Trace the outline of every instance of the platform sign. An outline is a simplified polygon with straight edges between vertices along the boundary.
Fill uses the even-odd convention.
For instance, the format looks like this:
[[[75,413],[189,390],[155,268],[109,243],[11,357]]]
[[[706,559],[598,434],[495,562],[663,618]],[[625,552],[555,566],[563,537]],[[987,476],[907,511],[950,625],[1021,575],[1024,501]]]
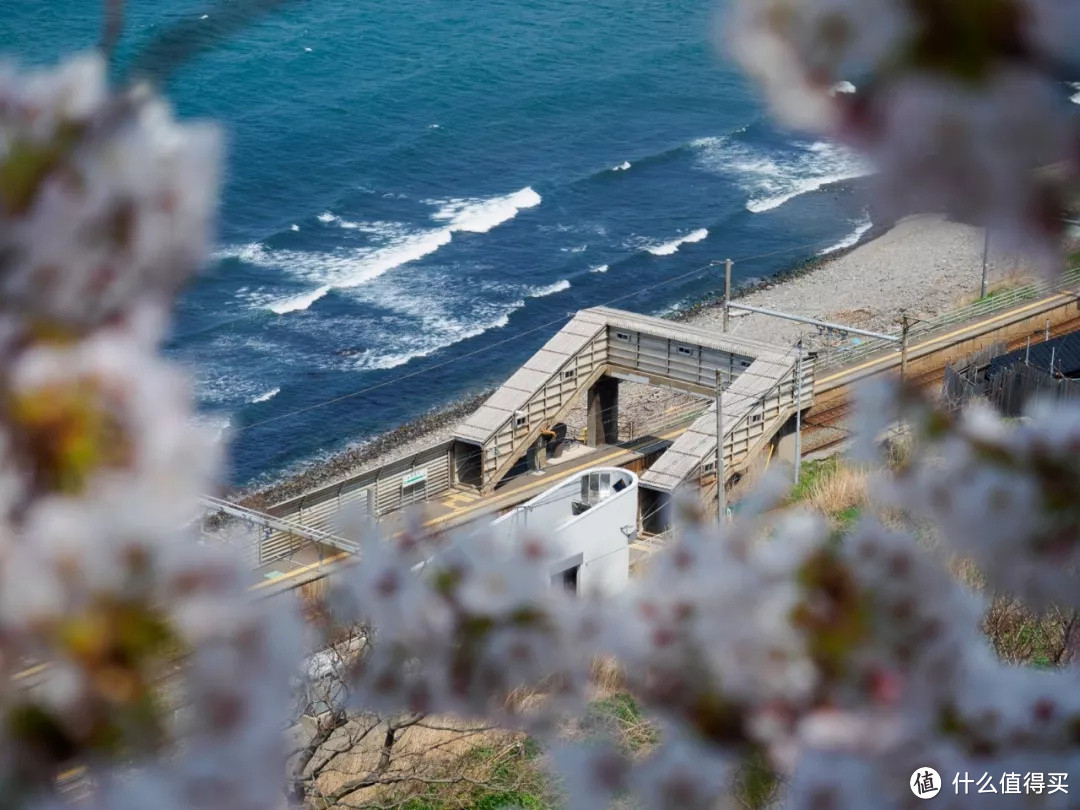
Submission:
[[[413,472],[403,478],[401,484],[403,490],[425,482],[427,478],[427,469],[421,469]]]

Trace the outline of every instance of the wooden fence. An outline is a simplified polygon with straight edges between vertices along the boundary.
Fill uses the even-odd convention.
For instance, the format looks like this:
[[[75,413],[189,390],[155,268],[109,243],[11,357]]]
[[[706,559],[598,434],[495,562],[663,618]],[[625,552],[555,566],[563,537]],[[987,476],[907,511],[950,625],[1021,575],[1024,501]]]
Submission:
[[[1021,361],[990,376],[985,370],[990,357],[982,357],[988,352],[982,352],[977,356],[946,367],[942,393],[943,402],[948,409],[958,409],[973,398],[985,398],[1006,416],[1014,417],[1022,415],[1032,400],[1040,399],[1080,406],[1080,381],[1056,376]]]

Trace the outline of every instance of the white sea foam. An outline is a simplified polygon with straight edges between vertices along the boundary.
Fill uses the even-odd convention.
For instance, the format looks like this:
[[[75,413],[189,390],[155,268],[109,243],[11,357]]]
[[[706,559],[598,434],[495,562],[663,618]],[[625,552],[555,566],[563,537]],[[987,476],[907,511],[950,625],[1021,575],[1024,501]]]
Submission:
[[[678,251],[683,244],[700,242],[708,237],[709,233],[707,229],[701,228],[671,241],[663,243],[645,246],[645,250],[654,255],[661,256],[666,256],[671,255]]]
[[[451,242],[455,232],[485,233],[515,216],[519,210],[537,205],[541,202],[541,197],[528,187],[512,194],[484,200],[453,200],[434,203],[442,206],[433,218],[447,222],[446,227],[421,231],[406,231],[400,223],[377,222],[365,223],[349,222],[327,210],[316,217],[324,224],[369,233],[379,237],[383,244],[339,252],[308,252],[284,250],[269,250],[260,243],[224,250],[219,257],[233,256],[253,265],[277,268],[314,283],[317,287],[304,293],[263,302],[263,306],[280,315],[306,309],[333,289],[352,288],[365,284],[398,267],[426,256]]]
[[[824,256],[856,245],[865,234],[872,228],[873,224],[867,215],[857,226],[854,231],[835,244],[819,252],[818,256]]]
[[[300,230],[300,226],[297,224],[293,224],[290,226],[290,230],[294,232],[298,232]]]
[[[604,273],[608,272],[609,268],[608,264],[598,265],[600,266],[591,267],[589,272],[594,273]]]
[[[698,165],[707,171],[733,177],[749,196],[745,208],[754,213],[769,211],[802,194],[814,191],[832,183],[864,176],[870,173],[870,166],[855,153],[839,145],[824,141],[808,142],[792,142],[787,149],[768,152],[732,138],[721,137],[700,139],[691,144],[698,152]]]
[[[352,230],[370,230],[370,227],[365,223],[350,221],[342,218],[329,212],[325,212],[319,215],[318,220],[325,224],[331,224],[343,229]]]
[[[414,359],[425,357],[454,344],[480,335],[490,330],[507,327],[510,315],[524,305],[524,301],[518,301],[490,320],[468,324],[437,318],[432,322],[425,325],[432,327],[416,334],[412,342],[405,347],[404,351],[381,354],[368,349],[356,357],[353,367],[360,370],[385,370],[404,365]],[[401,340],[395,342],[400,346]]]
[[[258,257],[262,256],[266,251],[265,247],[259,242],[254,242],[244,245],[231,245],[220,248],[211,254],[212,259],[218,261],[230,258],[233,258],[250,263],[257,263]]]
[[[625,171],[631,169],[632,165],[629,161],[625,161],[611,168],[611,171],[617,172],[618,171]]]
[[[539,205],[543,199],[529,186],[511,194],[487,199],[456,199],[430,202],[440,207],[432,217],[437,221],[447,222],[450,232],[486,233],[497,226],[515,217],[519,211]]]
[[[209,18],[209,15],[207,14],[203,14],[202,16],[201,14],[200,20],[205,20]]]
[[[280,387],[276,387],[271,390],[254,397],[249,401],[252,403],[259,403],[268,401],[280,392]]]
[[[856,86],[849,81],[841,81],[832,86],[829,91],[831,95],[844,94],[853,94],[857,92]]]
[[[285,314],[290,312],[306,310],[315,302],[327,294],[332,288],[328,285],[323,285],[316,289],[294,296],[270,302],[265,307],[278,314]]]
[[[540,298],[555,294],[568,289],[571,287],[571,282],[565,278],[548,285],[534,288],[528,293],[528,298]]]
[[[315,289],[283,299],[270,301],[264,305],[274,313],[282,314],[306,309],[333,289],[356,287],[367,283],[391,270],[430,254],[451,241],[451,233],[446,229],[411,234],[381,247],[361,249],[344,253],[319,253],[296,251],[268,251],[260,244],[241,252],[240,258],[249,263],[259,266],[279,268],[319,283]]]

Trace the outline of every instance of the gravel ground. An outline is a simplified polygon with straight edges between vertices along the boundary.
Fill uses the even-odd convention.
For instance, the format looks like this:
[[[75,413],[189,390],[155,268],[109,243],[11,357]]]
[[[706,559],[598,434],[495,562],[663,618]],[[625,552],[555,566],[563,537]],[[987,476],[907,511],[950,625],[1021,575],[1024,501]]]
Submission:
[[[904,219],[891,230],[844,255],[791,280],[773,285],[739,298],[738,302],[885,333],[898,333],[900,312],[923,318],[939,315],[977,299],[979,291],[984,237],[982,230],[926,216]],[[757,314],[732,313],[732,330],[735,334],[791,345],[802,336],[814,349],[824,345],[815,327]],[[990,256],[990,286],[1023,274],[1012,256]],[[698,327],[721,329],[722,309],[715,307],[695,314],[686,321]]]
[[[791,279],[771,284],[739,298],[739,302],[876,331],[896,333],[901,310],[917,317],[933,317],[975,300],[979,291],[984,231],[930,216],[906,218],[886,233]],[[251,494],[252,503],[265,503],[387,463],[449,438],[459,419],[461,404],[429,418],[430,430],[421,425],[408,426],[337,455],[279,483]],[[624,382],[620,387],[620,433],[640,435],[644,426],[656,425],[696,400],[689,395]],[[803,336],[809,348],[824,348],[823,338],[812,327],[756,314],[732,315],[733,333],[790,346]],[[992,285],[1024,274],[1012,256],[991,256],[990,277]],[[719,307],[703,307],[680,320],[699,327],[721,329],[722,311]],[[575,430],[585,425],[584,401],[576,405],[565,421]],[[368,452],[358,452],[357,447],[369,448]]]

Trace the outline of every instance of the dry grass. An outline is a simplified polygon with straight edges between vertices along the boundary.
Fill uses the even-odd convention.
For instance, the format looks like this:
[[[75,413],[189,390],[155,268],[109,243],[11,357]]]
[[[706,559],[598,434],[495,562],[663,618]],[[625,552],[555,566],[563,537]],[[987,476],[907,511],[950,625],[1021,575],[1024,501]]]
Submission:
[[[867,500],[868,473],[863,469],[839,465],[833,471],[814,480],[808,488],[805,503],[806,507],[838,521],[854,511],[864,507]]]
[[[447,810],[474,807],[486,801],[495,806],[536,806],[546,804],[541,798],[546,792],[546,778],[536,757],[535,745],[523,734],[475,726],[449,718],[426,718],[424,724],[409,728],[396,743],[391,764],[381,772],[382,783],[351,792],[338,803],[330,804],[313,796],[314,807],[405,808],[412,810]],[[323,796],[328,796],[341,785],[379,768],[380,747],[374,738],[371,742],[350,740],[352,747],[336,757],[319,778],[318,786]]]
[[[1010,267],[1003,276],[991,282],[988,286],[988,294],[985,298],[989,299],[1008,291],[1030,284],[1033,280],[1032,276],[1022,269]],[[972,304],[984,299],[976,291],[959,297],[953,308],[958,309]]]
[[[620,665],[613,658],[603,657],[595,660],[592,665],[590,673],[590,681],[598,697],[606,697],[626,689],[626,681],[624,673]]]
[[[875,314],[873,311],[867,308],[857,308],[846,310],[840,310],[826,314],[824,320],[857,328],[867,327],[873,325]]]
[[[1015,599],[999,597],[991,602],[984,619],[983,628],[999,657],[1008,663],[1032,666],[1039,668],[1056,668],[1068,663],[1070,656],[1070,642],[1076,620],[1075,612],[1052,607],[1039,614]]]
[[[1043,668],[1057,668],[1072,663],[1077,653],[1077,637],[1080,626],[1076,612],[1052,606],[1040,612],[1032,609],[1017,599],[990,593],[984,576],[970,559],[958,558],[951,562],[950,571],[960,584],[989,598],[989,604],[983,618],[982,629],[1000,659],[1008,663]]]

